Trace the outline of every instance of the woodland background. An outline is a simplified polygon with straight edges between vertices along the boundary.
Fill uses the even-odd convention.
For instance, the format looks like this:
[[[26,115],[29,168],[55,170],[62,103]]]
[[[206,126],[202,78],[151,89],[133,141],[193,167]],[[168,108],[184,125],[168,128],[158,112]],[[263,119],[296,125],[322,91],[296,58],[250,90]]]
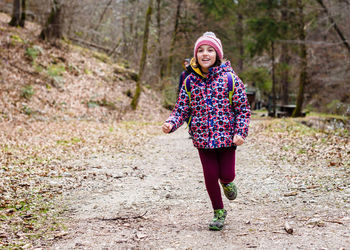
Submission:
[[[143,85],[157,91],[163,96],[165,106],[172,106],[176,98],[176,88],[178,77],[182,70],[182,59],[192,57],[194,41],[205,31],[214,31],[222,41],[226,58],[231,60],[233,67],[249,88],[257,88],[261,91],[263,105],[267,105],[269,97],[273,104],[298,104],[300,113],[302,108],[312,111],[330,112],[349,116],[350,56],[349,38],[350,34],[350,0],[272,0],[250,1],[223,0],[219,1],[184,0],[170,1],[165,0],[145,1],[131,0],[71,1],[59,0],[49,1],[45,0],[25,1],[17,1],[19,5],[25,3],[26,18],[41,24],[43,28],[55,30],[49,36],[62,38],[106,53],[122,66],[138,71]],[[13,14],[13,1],[0,0],[0,10]],[[150,13],[150,22],[145,22],[148,8]],[[148,50],[144,50],[145,62],[141,64],[144,45]],[[48,25],[51,20],[54,24]]]

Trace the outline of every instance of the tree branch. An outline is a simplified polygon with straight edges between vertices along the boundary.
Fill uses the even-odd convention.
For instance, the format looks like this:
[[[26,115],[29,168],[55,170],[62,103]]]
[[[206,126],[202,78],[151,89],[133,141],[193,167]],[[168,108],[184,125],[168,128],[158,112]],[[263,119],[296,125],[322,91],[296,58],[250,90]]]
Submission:
[[[134,219],[138,219],[142,218],[146,215],[148,211],[147,211],[142,214],[143,215],[130,216],[124,217],[126,216],[121,216],[110,218],[99,218],[99,220],[108,221],[113,221],[122,220],[122,221]]]
[[[69,39],[75,42],[85,45],[90,46],[88,47],[93,47],[98,49],[103,50],[103,51],[108,53],[110,50],[110,48],[107,48],[102,46],[88,41],[73,37],[69,37]]]
[[[279,43],[296,44],[306,44],[320,46],[335,46],[343,44],[343,42],[336,42],[336,43],[321,41],[313,41],[307,40],[303,41],[299,40],[277,40],[275,41]]]
[[[95,28],[95,30],[98,30],[106,13],[107,11],[107,10],[111,4],[112,2],[112,0],[110,0],[105,7],[102,14],[101,15],[99,20]]]
[[[350,54],[350,45],[347,41],[343,34],[337,25],[335,21],[329,14],[327,7],[324,5],[323,0],[316,0],[323,9],[326,14],[328,18],[334,26],[333,26],[338,35],[342,41],[344,45]]]

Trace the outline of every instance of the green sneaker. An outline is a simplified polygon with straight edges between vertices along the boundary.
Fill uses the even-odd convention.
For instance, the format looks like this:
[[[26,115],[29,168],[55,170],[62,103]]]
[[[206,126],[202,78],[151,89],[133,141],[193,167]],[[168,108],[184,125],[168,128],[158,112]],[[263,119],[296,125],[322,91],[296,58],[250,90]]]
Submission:
[[[238,191],[237,193],[237,188],[233,182],[231,182],[226,184],[222,183],[221,184],[223,188],[225,196],[230,200],[232,200],[236,199],[237,195]]]
[[[224,223],[227,213],[228,212],[224,209],[216,209],[218,210],[214,210],[214,217],[212,221],[212,222],[209,223],[209,230],[219,231],[223,229]]]

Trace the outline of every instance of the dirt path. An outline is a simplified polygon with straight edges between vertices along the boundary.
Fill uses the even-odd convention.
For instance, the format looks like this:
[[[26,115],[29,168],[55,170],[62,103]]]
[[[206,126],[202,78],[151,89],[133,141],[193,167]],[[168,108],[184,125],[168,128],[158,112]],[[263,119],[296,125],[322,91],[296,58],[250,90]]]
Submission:
[[[67,234],[55,241],[51,249],[117,249],[121,248],[172,249],[245,249],[249,248],[268,249],[350,249],[350,222],[349,189],[341,192],[334,190],[326,191],[318,185],[311,186],[300,177],[329,175],[329,170],[315,169],[302,169],[292,165],[280,166],[263,156],[269,149],[255,142],[248,143],[238,149],[236,180],[240,196],[233,202],[223,201],[228,211],[226,228],[220,232],[207,231],[207,225],[212,216],[212,211],[205,188],[198,154],[187,134],[185,128],[180,128],[177,132],[170,135],[162,135],[151,139],[136,153],[122,152],[114,156],[100,155],[81,161],[66,163],[84,166],[85,170],[79,173],[82,182],[72,191],[64,196],[69,202],[69,218]],[[294,228],[294,234],[288,234],[282,229],[286,221]],[[340,169],[335,169],[332,175],[343,174]],[[64,179],[69,182],[69,176]]]

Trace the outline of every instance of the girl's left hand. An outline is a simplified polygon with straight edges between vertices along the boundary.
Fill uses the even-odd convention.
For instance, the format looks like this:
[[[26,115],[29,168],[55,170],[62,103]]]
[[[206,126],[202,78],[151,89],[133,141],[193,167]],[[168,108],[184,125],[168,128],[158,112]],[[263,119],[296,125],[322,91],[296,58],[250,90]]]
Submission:
[[[242,145],[245,141],[241,136],[237,135],[235,135],[233,139],[233,143],[238,146]]]

